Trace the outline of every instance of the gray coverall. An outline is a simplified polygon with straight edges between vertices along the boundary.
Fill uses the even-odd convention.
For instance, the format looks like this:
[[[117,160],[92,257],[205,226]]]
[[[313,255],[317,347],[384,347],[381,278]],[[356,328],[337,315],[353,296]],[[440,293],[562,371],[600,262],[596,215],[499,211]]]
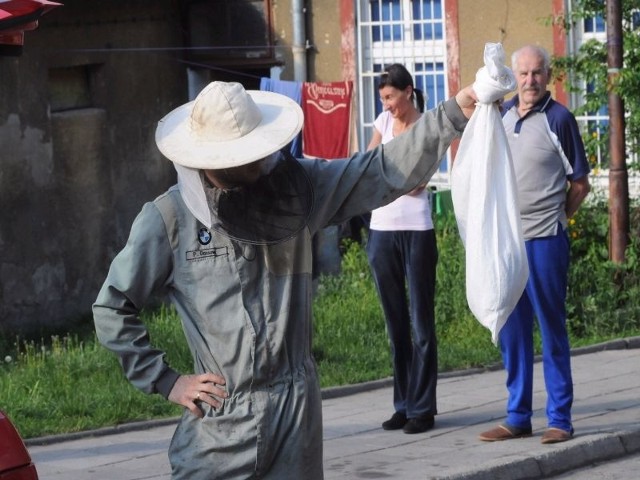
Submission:
[[[198,373],[212,372],[224,376],[229,396],[217,411],[203,403],[204,420],[185,410],[168,450],[174,479],[196,480],[261,478],[314,480],[323,478],[321,395],[312,353],[312,235],[322,228],[386,204],[432,177],[451,140],[460,134],[467,121],[453,98],[423,116],[412,129],[385,145],[340,161],[299,160],[311,182],[314,198],[310,220],[300,234],[283,243],[261,247],[238,241],[213,232],[211,242],[203,246],[197,239],[202,225],[185,206],[176,186],[146,205],[133,223],[127,244],[114,260],[93,308],[97,334],[101,343],[118,355],[127,378],[141,391],[168,396],[179,374],[164,362],[164,353],[152,347],[139,313],[153,294],[165,291],[179,313]]]

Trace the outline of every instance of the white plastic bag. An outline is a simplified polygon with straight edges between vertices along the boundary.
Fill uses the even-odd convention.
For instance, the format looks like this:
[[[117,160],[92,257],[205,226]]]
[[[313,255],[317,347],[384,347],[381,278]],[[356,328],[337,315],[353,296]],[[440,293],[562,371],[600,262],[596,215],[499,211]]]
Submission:
[[[494,102],[515,89],[516,83],[512,71],[504,65],[505,54],[501,44],[486,43],[484,57],[485,66],[478,71],[473,88],[480,100],[463,134],[451,173],[452,199],[459,230],[466,252],[466,294],[470,309],[479,322],[491,331],[492,341],[497,344],[499,332],[516,305],[524,290],[529,273],[521,226],[516,186],[511,154],[498,107]]]

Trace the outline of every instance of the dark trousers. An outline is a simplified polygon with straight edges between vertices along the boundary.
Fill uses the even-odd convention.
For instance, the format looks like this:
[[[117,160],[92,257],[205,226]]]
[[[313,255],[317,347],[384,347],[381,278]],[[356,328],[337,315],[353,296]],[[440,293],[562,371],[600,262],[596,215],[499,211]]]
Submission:
[[[381,231],[371,230],[368,238],[367,253],[386,321],[392,353],[394,374],[394,407],[397,412],[404,413],[409,418],[436,415],[437,351],[434,305],[436,270],[438,255],[435,231]]]

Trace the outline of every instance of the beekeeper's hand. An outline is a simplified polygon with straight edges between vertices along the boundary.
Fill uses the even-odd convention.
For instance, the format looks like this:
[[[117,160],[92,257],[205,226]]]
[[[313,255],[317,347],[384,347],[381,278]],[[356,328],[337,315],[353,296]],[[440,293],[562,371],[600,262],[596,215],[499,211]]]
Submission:
[[[466,118],[470,118],[475,110],[475,105],[478,100],[477,96],[472,87],[472,85],[469,85],[458,92],[455,97],[457,103],[461,109]]]

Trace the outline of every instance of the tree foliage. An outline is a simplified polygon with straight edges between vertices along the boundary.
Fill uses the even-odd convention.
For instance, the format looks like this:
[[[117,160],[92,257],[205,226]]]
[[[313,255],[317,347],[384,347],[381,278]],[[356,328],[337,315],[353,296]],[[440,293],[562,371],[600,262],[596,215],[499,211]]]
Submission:
[[[552,62],[554,76],[563,80],[568,91],[579,93],[585,102],[575,110],[576,115],[590,115],[607,105],[610,88],[620,96],[624,105],[628,154],[635,154],[637,159],[640,152],[640,77],[640,0],[620,0],[622,25],[623,65],[619,75],[612,83],[608,78],[608,44],[594,39],[583,42],[578,51],[566,57],[553,57]],[[607,21],[607,9],[605,0],[573,0],[571,13],[553,20],[568,32],[576,30],[584,19],[599,17]],[[597,151],[605,152],[609,150],[609,136],[607,130],[600,136],[589,134],[585,135],[585,145],[590,158],[594,158]],[[640,171],[640,164],[636,161],[628,166]],[[605,166],[608,158],[603,158]]]

